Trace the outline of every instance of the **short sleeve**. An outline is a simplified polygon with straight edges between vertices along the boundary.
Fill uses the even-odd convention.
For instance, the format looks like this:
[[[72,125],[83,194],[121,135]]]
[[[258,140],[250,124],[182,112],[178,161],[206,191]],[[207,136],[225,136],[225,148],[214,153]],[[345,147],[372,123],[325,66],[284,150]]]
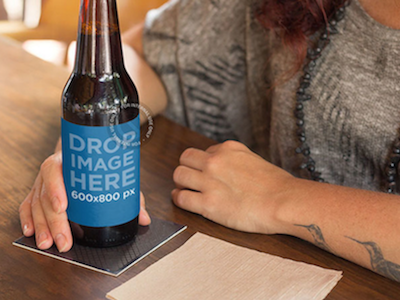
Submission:
[[[249,90],[253,90],[248,83],[249,78],[262,76],[253,72],[252,65],[261,70],[260,66],[268,58],[261,56],[254,59],[254,53],[248,53],[249,39],[249,33],[254,32],[254,27],[249,0],[173,0],[158,9],[149,12],[146,18],[143,36],[143,47],[146,60],[160,77],[166,89],[168,96],[168,105],[165,115],[179,123],[218,141],[233,140],[239,140],[250,147],[254,144],[253,125],[250,113],[252,104],[260,96],[248,95]],[[254,40],[260,40],[260,36],[250,36]],[[257,44],[261,43],[264,38],[261,32],[261,41]],[[257,60],[261,57],[262,61]]]
[[[146,60],[161,78],[167,92],[169,105],[166,112],[167,116],[179,123],[186,126],[188,125],[185,119],[185,114],[182,96],[181,96],[179,75],[177,71],[177,57],[176,59],[178,45],[177,38],[177,33],[178,15],[180,4],[180,0],[173,0],[168,2],[159,8],[149,11],[146,17],[143,35],[143,49]]]

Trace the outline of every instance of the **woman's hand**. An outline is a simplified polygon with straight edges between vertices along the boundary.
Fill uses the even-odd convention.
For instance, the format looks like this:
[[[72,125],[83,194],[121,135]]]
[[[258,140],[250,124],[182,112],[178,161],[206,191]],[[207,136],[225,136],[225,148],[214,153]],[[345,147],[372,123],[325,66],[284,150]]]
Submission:
[[[179,167],[175,170],[174,180],[178,188],[172,191],[172,197],[175,204],[185,209],[202,215],[211,220],[231,228],[243,231],[269,234],[280,233],[291,235],[308,241],[339,256],[370,269],[393,280],[400,282],[400,254],[398,250],[400,246],[400,221],[400,205],[399,196],[322,183],[296,178],[283,170],[265,161],[238,142],[226,142],[203,151],[195,149],[188,149],[181,155]]]
[[[71,249],[73,243],[71,231],[68,221],[66,210],[68,203],[63,179],[62,168],[62,158],[61,151],[58,151],[43,162],[40,171],[30,192],[26,198],[22,203],[19,210],[21,224],[24,235],[28,237],[35,234],[38,248],[43,249],[48,249],[55,243],[60,252],[65,252]],[[143,195],[141,193],[141,208],[139,216],[139,224],[144,225],[150,224],[150,218],[145,209],[145,203]]]
[[[269,163],[251,151],[240,142],[229,141],[222,144],[212,146],[205,151],[189,148],[180,156],[180,164],[174,172],[174,180],[178,189],[172,190],[172,197],[175,204],[182,208],[201,215],[211,220],[228,227],[243,231],[272,234],[284,231],[279,220],[279,207],[289,190],[294,177],[285,171]]]

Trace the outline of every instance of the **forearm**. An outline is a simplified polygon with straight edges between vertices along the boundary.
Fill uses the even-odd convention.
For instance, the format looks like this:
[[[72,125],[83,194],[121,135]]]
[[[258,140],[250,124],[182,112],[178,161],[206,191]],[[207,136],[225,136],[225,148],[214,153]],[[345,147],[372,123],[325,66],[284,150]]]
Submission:
[[[311,242],[322,248],[381,274],[393,280],[400,281],[400,203],[399,196],[354,189],[338,186],[313,182],[299,179],[295,179],[288,197],[284,201],[278,217],[282,225],[282,233],[290,234]]]
[[[124,46],[124,51],[125,65],[128,72],[136,86],[139,95],[140,103],[154,115],[161,113],[165,108],[167,104],[167,97],[165,89],[159,77],[148,64],[145,60],[143,54],[142,42],[143,24],[134,27],[122,35],[122,39]],[[141,124],[146,121],[145,115],[141,111]]]
[[[205,151],[197,149],[188,149],[180,156],[180,164],[172,175],[177,188],[172,193],[173,201],[177,206],[201,215],[224,226],[243,231],[270,234],[282,233],[292,235],[314,243],[322,248],[375,271],[393,280],[400,281],[400,197],[320,183],[296,178],[285,171],[267,162],[240,143],[231,141],[212,146]]]

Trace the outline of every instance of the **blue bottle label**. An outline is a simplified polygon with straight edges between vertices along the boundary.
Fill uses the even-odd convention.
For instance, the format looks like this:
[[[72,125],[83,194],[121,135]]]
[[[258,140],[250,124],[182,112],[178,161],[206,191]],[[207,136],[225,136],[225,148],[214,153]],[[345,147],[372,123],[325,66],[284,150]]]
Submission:
[[[138,117],[133,120],[123,124],[107,127],[97,127],[77,125],[62,119],[61,127],[63,167],[63,174],[68,200],[67,212],[69,220],[81,225],[93,227],[104,227],[121,225],[130,221],[138,216],[140,207],[140,121]]]

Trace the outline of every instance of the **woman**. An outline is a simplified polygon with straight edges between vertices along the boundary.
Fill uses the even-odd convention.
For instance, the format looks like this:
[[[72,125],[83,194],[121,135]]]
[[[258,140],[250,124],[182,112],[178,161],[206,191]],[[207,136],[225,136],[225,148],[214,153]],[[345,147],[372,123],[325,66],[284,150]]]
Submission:
[[[189,149],[183,153],[173,178],[177,188],[171,192],[174,203],[180,207],[237,230],[270,234],[289,234],[311,242],[324,249],[400,282],[400,198],[396,195],[397,169],[400,158],[398,80],[400,73],[400,0],[355,0],[351,2],[314,0],[292,1],[193,0],[189,1],[172,1],[157,11],[150,12],[143,27],[133,29],[125,35],[125,42],[133,48],[128,52],[133,61],[128,68],[138,87],[141,99],[153,112],[160,113],[166,107],[165,114],[173,119],[223,143],[205,150]],[[56,148],[56,153],[45,161],[32,190],[21,206],[20,213],[22,227],[26,237],[35,234],[40,249],[49,248],[54,241],[61,252],[71,248],[72,239],[65,211],[67,203],[61,175],[61,152]],[[144,208],[140,215],[140,223],[145,226],[150,220]]]

